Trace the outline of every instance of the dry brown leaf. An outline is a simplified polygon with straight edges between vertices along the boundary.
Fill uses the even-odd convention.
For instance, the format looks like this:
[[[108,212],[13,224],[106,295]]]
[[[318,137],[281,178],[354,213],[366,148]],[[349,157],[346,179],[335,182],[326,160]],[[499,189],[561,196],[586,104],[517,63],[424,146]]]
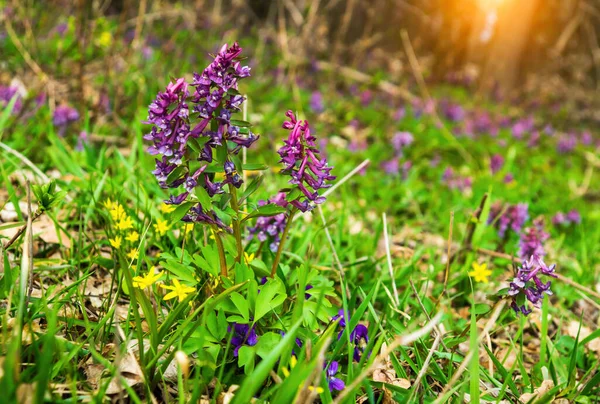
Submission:
[[[142,382],[143,382],[143,373],[136,358],[132,353],[129,353],[122,358],[118,365],[118,372],[122,378],[121,381],[118,374],[111,381],[105,394],[112,395],[122,393],[125,389],[122,383],[126,382],[128,386],[132,387]]]
[[[539,388],[535,389],[533,393],[526,393],[522,395],[519,399],[522,403],[527,403],[533,399],[533,398],[540,397],[547,393],[549,391],[554,387],[554,384],[552,380],[544,380]]]

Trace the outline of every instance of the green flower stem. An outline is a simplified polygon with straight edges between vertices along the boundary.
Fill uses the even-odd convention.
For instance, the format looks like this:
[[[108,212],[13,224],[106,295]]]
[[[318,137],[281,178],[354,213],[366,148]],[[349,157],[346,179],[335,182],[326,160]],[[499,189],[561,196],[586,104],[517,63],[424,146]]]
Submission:
[[[273,264],[271,272],[271,278],[274,278],[278,267],[285,242],[288,236],[289,230],[294,216],[297,210],[297,209],[293,207],[287,219],[286,225],[279,244]]]
[[[243,255],[243,250],[241,234],[240,221],[240,214],[237,196],[236,188],[230,183],[229,186],[231,197],[230,203],[232,208],[236,213],[236,217],[233,221],[232,225],[235,239],[236,239],[236,245],[238,254],[236,258],[236,262],[241,262]]]
[[[224,248],[220,233],[217,231],[213,231],[215,238],[217,244],[220,264],[221,274],[221,276],[227,277],[228,276],[228,272]]]

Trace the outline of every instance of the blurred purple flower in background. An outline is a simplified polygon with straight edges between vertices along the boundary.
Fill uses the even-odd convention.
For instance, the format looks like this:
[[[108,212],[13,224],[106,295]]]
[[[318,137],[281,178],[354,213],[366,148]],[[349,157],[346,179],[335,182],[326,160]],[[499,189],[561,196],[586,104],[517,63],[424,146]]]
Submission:
[[[512,229],[516,233],[520,233],[523,226],[529,217],[527,204],[522,203],[515,205],[509,205],[505,207],[500,203],[496,203],[492,205],[488,219],[488,224],[492,224],[497,228],[499,237],[504,238],[508,229]]]
[[[404,131],[400,131],[395,133],[392,138],[391,143],[393,147],[395,152],[399,155],[401,155],[404,148],[412,144],[414,140],[413,135],[409,132]]]
[[[519,246],[519,255],[523,260],[531,258],[532,256],[543,257],[546,255],[543,244],[549,237],[548,233],[543,230],[543,220],[536,220],[531,227],[526,228],[520,235]]]
[[[452,167],[447,167],[444,172],[442,176],[442,182],[450,189],[457,189],[464,192],[471,189],[472,183],[472,178],[465,176],[460,176],[459,174],[455,173]]]
[[[274,216],[264,216],[257,218],[255,226],[248,229],[251,238],[256,237],[261,243],[268,242],[270,250],[274,252],[277,251],[280,241],[281,236],[285,229],[287,219],[286,214],[282,213]],[[283,207],[287,207],[287,202],[285,199],[286,193],[280,192],[273,198],[267,201],[262,200],[258,202],[258,206],[264,206],[270,203],[278,205]]]
[[[492,174],[496,174],[497,172],[501,170],[504,164],[504,160],[503,156],[499,154],[496,154],[491,157],[490,162],[490,167]]]
[[[523,139],[524,134],[528,133],[532,131],[534,127],[534,121],[532,117],[530,117],[521,119],[514,123],[511,129],[512,136],[516,139]]]
[[[575,149],[577,145],[577,139],[576,134],[570,133],[560,137],[557,144],[557,151],[562,154],[568,153]]]
[[[78,137],[77,146],[76,144],[75,150],[79,151],[83,151],[84,149],[84,145],[85,145],[89,144],[88,135],[89,134],[85,131],[81,131]]]
[[[64,136],[66,129],[69,124],[78,120],[79,118],[79,114],[77,110],[67,105],[61,105],[56,107],[53,116],[53,124],[58,128],[58,132],[59,136]]]
[[[325,110],[324,106],[322,94],[318,91],[314,91],[311,95],[309,105],[313,112],[317,113],[321,113]]]
[[[367,106],[372,102],[373,98],[373,92],[370,90],[365,90],[360,93],[360,101],[362,106]]]

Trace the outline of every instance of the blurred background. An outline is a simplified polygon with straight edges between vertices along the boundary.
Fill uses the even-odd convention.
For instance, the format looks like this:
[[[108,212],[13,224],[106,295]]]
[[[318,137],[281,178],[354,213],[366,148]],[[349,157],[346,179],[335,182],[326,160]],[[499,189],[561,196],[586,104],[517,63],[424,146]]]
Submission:
[[[133,56],[142,55],[145,61],[177,74],[186,63],[204,65],[204,55],[222,39],[235,38],[252,45],[256,71],[278,80],[297,79],[306,71],[316,70],[333,73],[323,78],[334,81],[343,77],[351,81],[378,86],[391,96],[407,100],[421,96],[424,89],[419,87],[420,75],[427,85],[446,83],[468,87],[473,97],[488,97],[514,105],[526,102],[567,109],[569,118],[597,124],[600,120],[598,89],[600,85],[600,0],[366,0],[196,0],[173,2],[157,1],[81,0],[48,2],[4,1],[3,12],[1,82],[5,84],[17,77],[26,89],[43,87],[51,102],[59,102],[65,92],[82,104],[100,106],[107,92],[117,93],[112,114],[125,115],[115,83],[104,83],[104,88],[94,95],[85,77],[100,71],[113,80],[122,72],[135,73],[123,64],[134,64]],[[261,65],[271,52],[279,58],[276,66]],[[59,41],[68,37],[68,29],[75,31],[74,41]],[[43,43],[54,37],[55,49]],[[67,67],[63,62],[74,59],[78,62]],[[176,59],[180,65],[162,66]]]

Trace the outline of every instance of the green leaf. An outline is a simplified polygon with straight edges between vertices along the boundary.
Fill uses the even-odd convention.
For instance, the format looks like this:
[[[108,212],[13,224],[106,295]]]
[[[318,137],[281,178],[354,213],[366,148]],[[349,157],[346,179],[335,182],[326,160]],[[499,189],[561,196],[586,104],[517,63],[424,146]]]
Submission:
[[[231,121],[230,119],[230,124],[234,126],[243,127],[251,127],[252,125],[252,124],[246,121],[242,120],[236,120],[232,119]]]
[[[173,222],[176,222],[180,220],[186,215],[190,208],[191,208],[197,203],[193,202],[185,202],[181,204],[172,212],[171,211],[170,217]]]
[[[244,373],[247,375],[251,373],[254,369],[255,361],[256,347],[252,346],[243,345],[238,351],[238,367],[244,367]]]
[[[274,216],[283,213],[287,212],[287,209],[275,204],[266,204],[268,205],[260,206],[259,208],[252,212],[241,221],[243,222],[255,217],[259,217]]]
[[[166,183],[169,184],[180,178],[187,170],[188,169],[184,166],[178,166],[169,174],[166,180]]]
[[[173,274],[180,280],[190,284],[192,286],[197,284],[198,282],[194,277],[188,266],[180,263],[178,261],[170,260],[161,261],[161,265],[166,269]]]
[[[241,195],[238,201],[239,206],[240,205],[251,195],[255,192],[262,183],[264,178],[263,176],[257,176],[250,182],[244,191]]]
[[[256,304],[254,312],[254,322],[256,322],[269,312],[281,304],[286,299],[285,288],[283,284],[279,278],[273,278],[268,280],[266,284],[262,286],[256,300]]]
[[[210,211],[212,208],[212,201],[208,193],[204,187],[200,185],[195,188],[195,194],[197,197],[201,205],[204,212]]]
[[[267,165],[259,163],[247,163],[243,165],[243,170],[252,171],[262,171],[267,170],[270,168]]]
[[[235,292],[230,295],[230,298],[233,303],[240,313],[244,320],[244,324],[249,322],[249,309],[248,304],[246,300],[240,293],[236,292]]]

